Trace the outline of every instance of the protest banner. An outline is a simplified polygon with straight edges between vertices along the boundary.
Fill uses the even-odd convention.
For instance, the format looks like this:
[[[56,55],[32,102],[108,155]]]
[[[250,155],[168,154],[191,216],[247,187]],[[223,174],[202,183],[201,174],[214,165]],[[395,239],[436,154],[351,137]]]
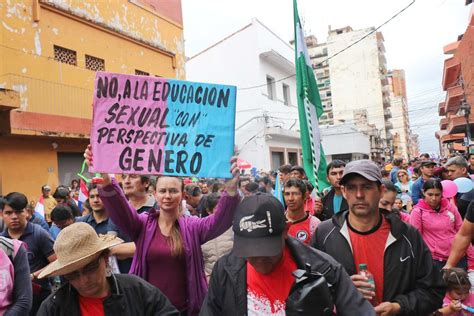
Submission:
[[[236,87],[230,86],[191,82],[154,77],[127,75],[103,72],[98,72],[95,81],[91,138],[94,161],[89,171],[96,172],[135,174],[156,174],[167,175],[226,178],[231,177],[229,161],[234,152],[235,109]]]

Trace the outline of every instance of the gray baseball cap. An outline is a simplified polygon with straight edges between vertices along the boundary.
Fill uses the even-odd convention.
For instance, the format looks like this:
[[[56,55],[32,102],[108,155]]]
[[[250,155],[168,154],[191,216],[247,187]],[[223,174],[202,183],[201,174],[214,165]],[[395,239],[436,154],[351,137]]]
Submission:
[[[382,178],[380,169],[378,165],[372,161],[368,160],[356,160],[358,161],[353,161],[349,163],[345,166],[343,176],[340,181],[340,184],[343,185],[348,179],[352,175],[356,174],[361,176],[365,178],[370,181],[374,181],[381,182]]]

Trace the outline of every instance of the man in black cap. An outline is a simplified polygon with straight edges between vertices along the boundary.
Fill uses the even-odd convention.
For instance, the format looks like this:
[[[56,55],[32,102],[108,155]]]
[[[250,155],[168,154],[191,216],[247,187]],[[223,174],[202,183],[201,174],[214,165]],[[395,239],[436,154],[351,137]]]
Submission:
[[[331,257],[321,252],[306,246],[298,240],[288,236],[289,225],[286,221],[282,204],[275,197],[265,194],[257,194],[244,199],[237,208],[233,222],[234,240],[233,251],[219,260],[214,267],[210,281],[208,294],[201,309],[201,315],[282,315],[295,313],[286,302],[295,302],[294,295],[296,278],[292,274],[295,270],[307,268],[313,274],[321,273],[332,288],[330,295],[339,315],[375,315],[374,310],[356,289],[344,269]],[[321,302],[325,296],[324,287],[319,288],[315,286],[315,296],[307,295],[307,301],[302,302],[301,295],[296,298],[296,306],[305,306],[303,312],[296,315],[321,315],[320,310]],[[335,307],[331,303],[326,307],[331,313]]]
[[[436,164],[436,163],[430,160],[425,160],[421,162],[420,167],[421,176],[413,183],[412,190],[412,197],[413,205],[416,205],[418,202],[422,197],[422,189],[424,182],[433,177],[434,175],[434,171]]]
[[[346,270],[359,290],[374,306],[377,313],[385,316],[396,315],[429,315],[441,306],[445,289],[439,272],[434,268],[430,251],[415,228],[405,223],[395,214],[378,208],[379,202],[386,189],[382,182],[381,170],[374,162],[367,160],[358,160],[346,165],[343,176],[340,181],[342,192],[348,203],[349,210],[335,215],[332,219],[321,223],[316,230],[311,245],[333,256]],[[369,279],[359,273],[365,267],[372,273],[373,278]]]

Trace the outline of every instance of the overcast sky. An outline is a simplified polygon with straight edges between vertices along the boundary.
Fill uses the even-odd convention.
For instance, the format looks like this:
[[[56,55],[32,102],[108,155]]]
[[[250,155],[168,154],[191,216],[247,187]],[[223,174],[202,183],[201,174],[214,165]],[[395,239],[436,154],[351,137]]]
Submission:
[[[420,151],[438,152],[438,143],[434,135],[435,131],[439,129],[439,120],[437,109],[439,102],[444,100],[445,95],[441,87],[444,60],[447,56],[443,54],[443,46],[455,41],[466,29],[471,6],[465,6],[465,0],[417,0],[414,4],[396,18],[380,29],[385,38],[386,56],[389,69],[402,69],[406,70],[409,112],[411,127],[414,132],[420,135]],[[286,41],[293,38],[293,21],[292,0],[182,0],[186,56],[191,56],[206,48],[249,23],[254,16]],[[349,25],[354,29],[358,29],[380,25],[412,1],[410,0],[347,0],[341,1],[331,0],[298,0],[299,12],[307,34],[315,34],[319,42],[325,42],[329,24],[333,29]]]

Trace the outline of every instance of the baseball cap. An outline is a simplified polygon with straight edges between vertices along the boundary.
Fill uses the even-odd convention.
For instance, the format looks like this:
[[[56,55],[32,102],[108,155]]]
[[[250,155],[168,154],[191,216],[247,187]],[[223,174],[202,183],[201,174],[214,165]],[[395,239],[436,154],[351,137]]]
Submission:
[[[420,165],[420,166],[424,167],[427,166],[436,165],[436,162],[429,160],[425,161],[422,161]]]
[[[382,178],[380,169],[377,164],[372,161],[368,160],[358,160],[350,162],[346,165],[344,171],[343,176],[340,181],[341,186],[346,182],[350,175],[356,174],[362,176],[370,181],[374,181],[381,182]]]
[[[258,194],[243,199],[236,209],[233,221],[234,242],[233,249],[234,256],[245,258],[249,257],[272,256],[278,255],[282,250],[283,246],[281,236],[285,229],[286,222],[283,205],[276,198],[271,195],[263,193]]]

